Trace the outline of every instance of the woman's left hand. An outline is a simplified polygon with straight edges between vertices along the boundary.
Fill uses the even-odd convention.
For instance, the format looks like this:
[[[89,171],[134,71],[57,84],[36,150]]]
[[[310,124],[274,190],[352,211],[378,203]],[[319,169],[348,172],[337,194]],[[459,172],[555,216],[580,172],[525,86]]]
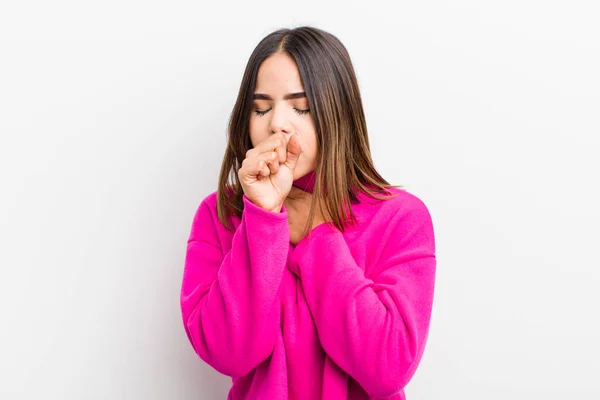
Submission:
[[[293,186],[284,202],[288,215],[288,222],[290,234],[290,241],[294,246],[304,238],[303,232],[309,216],[312,199],[312,193],[306,192],[294,186]],[[317,206],[314,221],[309,231],[321,224],[326,222],[326,219],[317,204]]]

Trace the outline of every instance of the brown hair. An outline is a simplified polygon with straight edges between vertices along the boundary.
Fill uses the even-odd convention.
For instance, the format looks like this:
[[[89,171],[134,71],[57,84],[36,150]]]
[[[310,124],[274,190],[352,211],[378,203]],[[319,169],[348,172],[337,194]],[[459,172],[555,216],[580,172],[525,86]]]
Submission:
[[[356,222],[349,202],[357,200],[356,190],[376,199],[384,200],[394,197],[385,189],[391,187],[402,188],[404,185],[390,185],[376,170],[372,162],[365,118],[359,89],[353,66],[346,48],[334,35],[314,27],[303,26],[292,29],[279,29],[264,37],[253,51],[246,66],[237,99],[229,120],[227,148],[222,162],[217,191],[217,211],[219,220],[227,229],[232,230],[226,218],[234,214],[241,218],[243,209],[243,191],[237,174],[248,150],[252,148],[249,133],[249,123],[259,67],[264,60],[276,53],[286,53],[295,60],[307,98],[311,115],[316,129],[318,156],[311,208],[306,229],[312,226],[317,204],[329,215],[329,219],[342,232],[346,222]],[[233,185],[228,185],[228,177],[233,177]],[[343,209],[347,207],[350,213],[349,219]],[[388,195],[379,198],[376,192]]]

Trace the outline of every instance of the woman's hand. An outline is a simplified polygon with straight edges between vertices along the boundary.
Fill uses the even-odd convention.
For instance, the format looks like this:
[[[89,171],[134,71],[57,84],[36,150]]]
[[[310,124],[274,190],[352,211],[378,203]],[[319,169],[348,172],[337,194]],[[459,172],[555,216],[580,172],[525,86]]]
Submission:
[[[290,234],[290,241],[294,246],[304,238],[304,230],[309,216],[312,199],[312,193],[306,192],[294,186],[293,185],[287,197],[284,202],[288,215],[288,222]],[[317,226],[331,220],[325,218],[317,203],[317,209],[314,221],[308,232],[309,232]]]
[[[279,213],[282,205],[292,186],[294,172],[302,150],[299,134],[288,134],[284,132],[278,132],[248,151],[241,167],[238,171],[238,177],[245,195],[253,203],[266,210]]]

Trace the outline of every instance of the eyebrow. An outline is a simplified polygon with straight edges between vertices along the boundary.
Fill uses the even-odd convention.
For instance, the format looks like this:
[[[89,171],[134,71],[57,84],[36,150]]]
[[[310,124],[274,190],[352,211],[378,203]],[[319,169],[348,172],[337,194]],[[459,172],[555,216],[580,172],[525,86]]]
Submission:
[[[285,100],[302,98],[306,97],[306,93],[304,92],[298,92],[296,93],[289,93],[285,95],[283,99]],[[272,97],[266,94],[260,93],[254,93],[253,98],[253,100],[273,100]]]

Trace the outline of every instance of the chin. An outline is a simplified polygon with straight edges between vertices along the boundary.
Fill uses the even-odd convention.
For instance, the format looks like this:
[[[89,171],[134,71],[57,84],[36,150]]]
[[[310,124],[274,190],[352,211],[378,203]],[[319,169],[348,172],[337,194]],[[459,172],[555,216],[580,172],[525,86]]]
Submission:
[[[297,167],[294,172],[293,176],[293,180],[296,180],[304,176],[306,173],[305,169],[300,167]]]

